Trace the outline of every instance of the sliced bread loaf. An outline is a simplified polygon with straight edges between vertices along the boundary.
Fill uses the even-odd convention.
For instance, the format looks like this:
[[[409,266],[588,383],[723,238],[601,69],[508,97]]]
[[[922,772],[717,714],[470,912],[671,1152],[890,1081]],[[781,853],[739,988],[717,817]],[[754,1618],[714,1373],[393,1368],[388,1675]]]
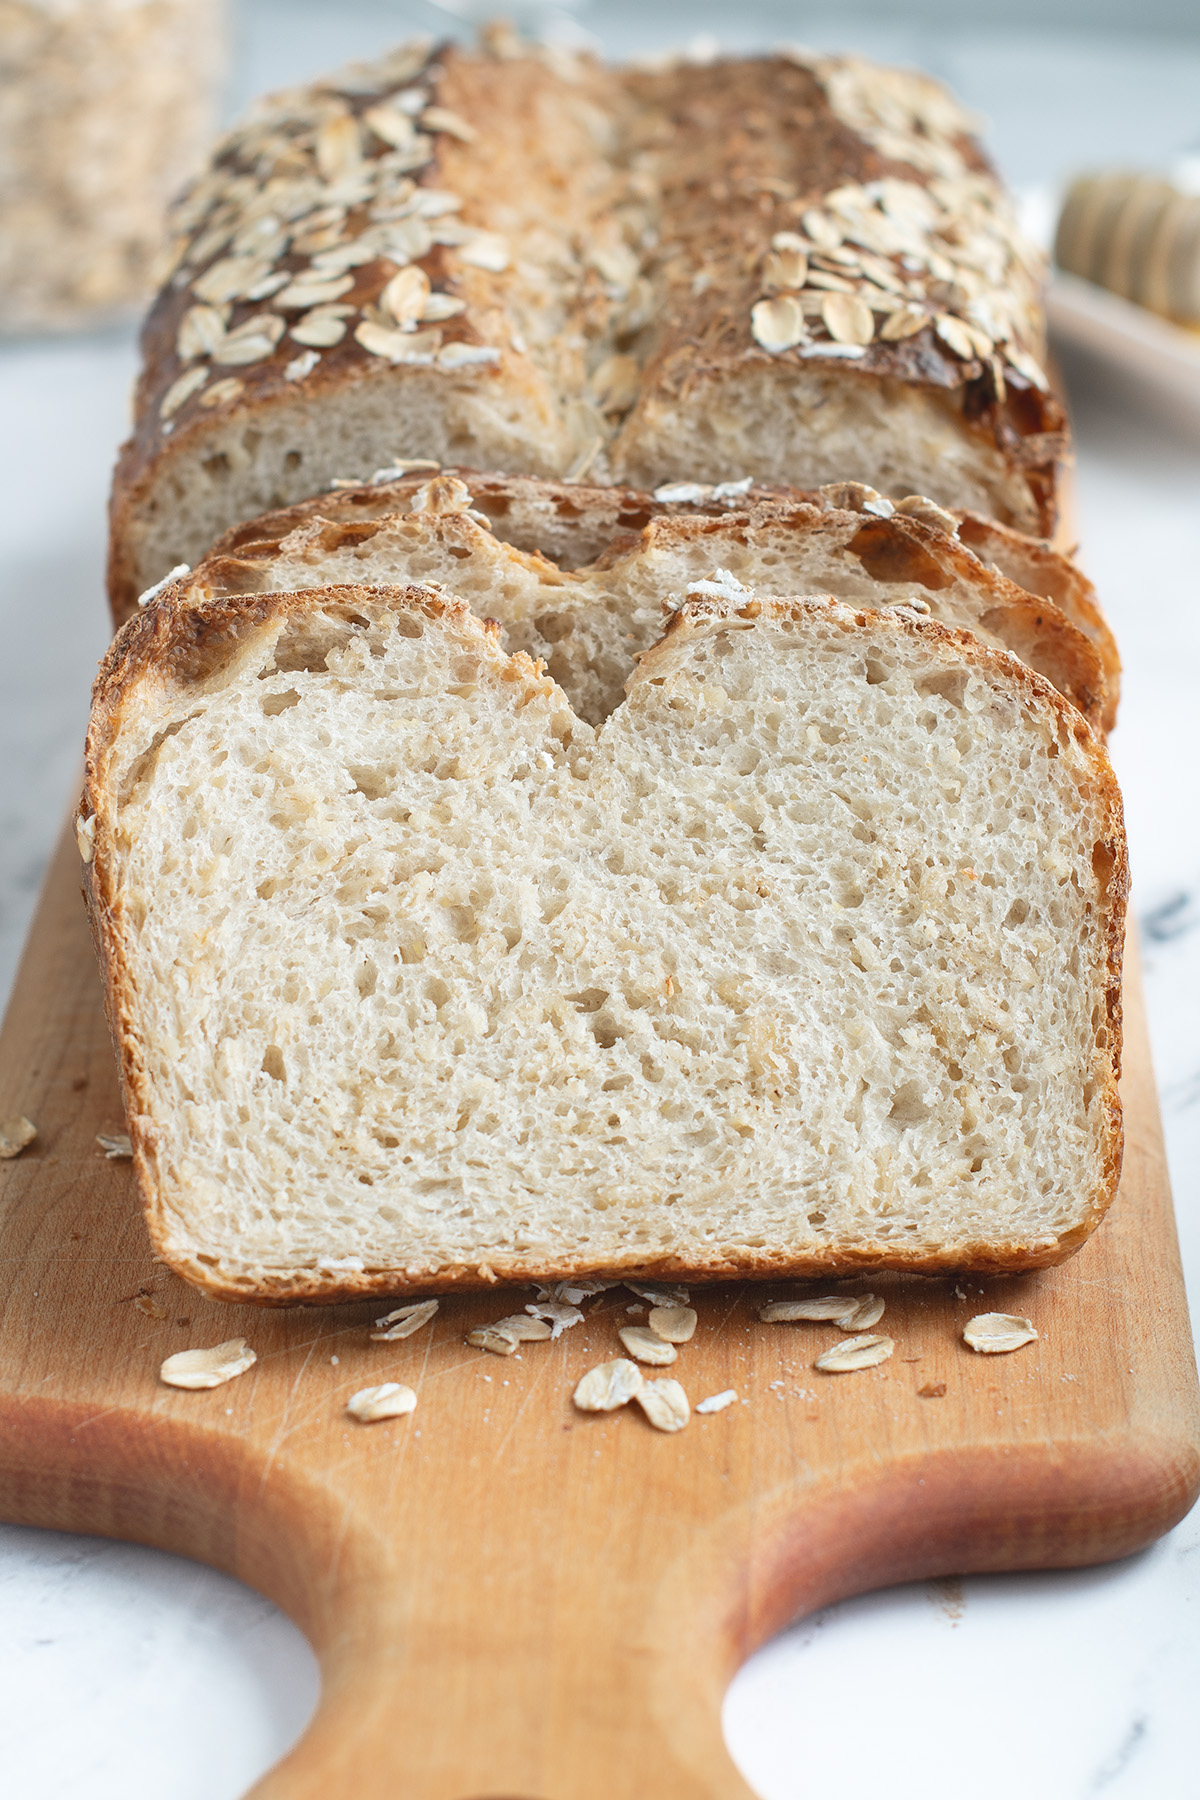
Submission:
[[[118,634],[96,685],[80,836],[140,1181],[157,1250],[175,1270],[216,1295],[272,1301],[323,1300],[590,1272],[716,1277],[894,1269],[1023,1269],[1055,1262],[1079,1246],[1113,1197],[1119,1168],[1120,961],[1127,872],[1119,798],[1104,751],[1077,710],[1014,658],[908,610],[861,610],[827,599],[692,598],[639,663],[626,700],[596,729],[574,714],[562,689],[444,591],[346,587],[188,603],[164,594]]]
[[[807,485],[856,476],[897,497],[918,490],[1033,532],[1052,532],[1067,420],[1043,373],[1042,258],[1025,239],[962,107],[931,78],[846,57],[786,54],[630,69],[488,38],[482,51],[425,44],[271,99],[226,139],[174,213],[173,267],[147,322],[134,434],[122,453],[113,490],[111,590],[119,611],[179,561],[192,562],[228,526],[404,456],[475,462],[512,471],[652,485],[743,477]]]
[[[862,606],[906,606],[1012,652],[1045,676],[1094,723],[1107,725],[1115,714],[1116,652],[1100,614],[1075,605],[1073,620],[1059,605],[1019,586],[994,566],[1010,533],[999,527],[990,566],[956,539],[956,519],[917,495],[893,504],[859,483],[806,494],[774,489],[729,496],[712,512],[643,494],[489,476],[475,482],[444,474],[389,488],[390,510],[370,487],[315,500],[232,531],[172,595],[200,599],[362,582],[377,585],[437,582],[501,624],[503,647],[542,659],[580,717],[597,725],[620,703],[633,662],[661,635],[664,601],[707,579],[779,593],[825,592]],[[517,547],[544,538],[557,546],[566,568],[535,549]]]

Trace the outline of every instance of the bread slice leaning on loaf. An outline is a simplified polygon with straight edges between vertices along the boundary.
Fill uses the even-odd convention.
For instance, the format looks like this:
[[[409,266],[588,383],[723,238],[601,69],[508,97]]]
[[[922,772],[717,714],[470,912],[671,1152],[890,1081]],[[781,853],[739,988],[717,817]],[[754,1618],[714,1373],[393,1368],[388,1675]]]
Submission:
[[[860,610],[830,599],[691,598],[636,667],[626,700],[596,729],[574,714],[561,688],[457,600],[437,589],[348,586],[229,600],[151,603],[113,642],[96,687],[79,835],[141,1186],[157,1251],[185,1278],[224,1298],[313,1302],[596,1272],[716,1278],[845,1272],[860,1268],[1018,1270],[1055,1263],[1080,1245],[1113,1197],[1120,1166],[1120,965],[1127,878],[1120,800],[1104,750],[1077,710],[1014,658],[907,610]]]
[[[306,503],[231,532],[187,579],[172,583],[173,598],[198,599],[346,584],[440,583],[501,624],[503,647],[541,659],[581,717],[597,725],[620,704],[632,663],[661,635],[664,599],[712,578],[761,591],[829,593],[856,604],[908,606],[1015,654],[1045,676],[1095,724],[1106,727],[1115,719],[1119,665],[1111,634],[1098,610],[1075,603],[1073,620],[1056,603],[1025,591],[956,540],[957,519],[921,497],[909,496],[896,507],[863,484],[844,483],[815,493],[749,492],[713,516],[630,492],[488,477],[472,486],[457,476],[439,475],[418,484],[394,484],[394,512],[382,512],[375,491],[358,489]],[[537,500],[568,500],[574,545],[590,547],[595,560],[565,568],[511,541],[528,535]],[[478,508],[476,488],[495,519]]]
[[[931,78],[850,58],[787,54],[625,69],[491,36],[481,51],[420,45],[268,101],[226,140],[174,213],[173,269],[146,323],[134,435],[121,454],[113,491],[110,591],[119,616],[140,592],[241,520],[410,458],[467,461],[513,472],[643,485],[755,479],[805,486],[854,477],[896,498],[917,491],[1037,534],[1053,532],[1067,421],[1043,374],[1042,266],[958,103]]]

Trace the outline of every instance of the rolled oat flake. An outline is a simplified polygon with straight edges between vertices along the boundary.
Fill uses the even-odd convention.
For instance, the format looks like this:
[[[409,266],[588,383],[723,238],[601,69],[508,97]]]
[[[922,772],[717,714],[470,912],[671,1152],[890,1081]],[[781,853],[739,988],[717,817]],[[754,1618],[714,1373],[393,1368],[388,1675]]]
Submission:
[[[975,1351],[982,1354],[997,1354],[1011,1352],[1037,1339],[1040,1335],[1030,1320],[1023,1316],[998,1313],[986,1313],[972,1317],[963,1329],[963,1339]]]
[[[574,1392],[574,1405],[584,1411],[610,1411],[624,1405],[639,1393],[643,1385],[643,1378],[636,1364],[626,1358],[618,1358],[593,1368],[582,1377]]]
[[[165,1359],[160,1368],[160,1378],[165,1384],[188,1390],[204,1390],[222,1385],[248,1370],[256,1361],[256,1354],[246,1343],[245,1338],[236,1338],[207,1349],[197,1349],[179,1352]]]
[[[815,1359],[813,1367],[824,1372],[851,1372],[875,1366],[890,1358],[894,1349],[894,1340],[883,1335],[863,1334],[842,1341]]]
[[[346,1406],[346,1412],[363,1423],[375,1422],[412,1413],[417,1404],[416,1392],[406,1385],[394,1382],[388,1382],[360,1390],[351,1397]]]
[[[670,1378],[660,1378],[641,1384],[636,1397],[649,1422],[658,1430],[670,1433],[683,1429],[690,1419],[691,1409],[686,1393],[678,1381]]]

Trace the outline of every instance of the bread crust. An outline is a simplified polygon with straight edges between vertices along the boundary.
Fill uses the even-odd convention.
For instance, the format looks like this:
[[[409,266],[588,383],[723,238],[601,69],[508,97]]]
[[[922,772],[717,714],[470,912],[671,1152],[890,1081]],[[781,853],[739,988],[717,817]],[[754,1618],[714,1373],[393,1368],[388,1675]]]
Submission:
[[[180,497],[204,484],[214,523],[202,536],[320,485],[311,421],[373,408],[381,421],[375,455],[462,458],[473,444],[496,466],[552,477],[584,470],[615,481],[737,477],[747,469],[700,470],[699,461],[741,454],[714,429],[761,399],[779,442],[752,433],[750,472],[776,479],[804,477],[789,437],[819,388],[894,424],[895,446],[925,418],[975,461],[995,516],[1047,536],[1054,526],[1058,466],[1067,452],[1065,413],[1044,382],[1039,260],[1018,236],[1001,190],[960,109],[932,81],[843,58],[750,58],[652,71],[617,70],[532,49],[503,61],[445,46],[379,64],[376,88],[335,78],[288,97],[226,140],[176,213],[175,269],[146,319],[134,434],[118,458],[111,509],[110,594],[118,618],[167,566],[151,547],[164,515],[179,512],[180,560],[195,560]],[[239,469],[271,431],[309,444],[309,466],[264,473],[258,505],[239,503]],[[386,306],[398,268],[434,293],[428,321],[404,339]],[[878,310],[868,345],[833,338],[825,302],[839,296]],[[784,348],[755,324],[757,306],[792,294],[805,337]],[[397,136],[395,96],[419,93],[427,103],[410,148],[389,145],[367,120]],[[808,272],[782,267],[772,246],[781,232],[808,246]],[[887,307],[916,307],[920,329],[888,336]],[[295,277],[333,295],[301,313]],[[244,331],[255,320],[273,341],[256,354]],[[676,468],[677,445],[689,445],[690,467]]]
[[[1088,586],[1056,552],[999,526],[986,538],[988,561],[955,537],[955,517],[912,495],[894,510],[882,496],[856,482],[806,492],[766,486],[733,493],[696,486],[691,499],[660,499],[644,491],[512,478],[453,468],[431,479],[427,471],[385,484],[345,488],[232,528],[190,575],[185,589],[197,598],[265,591],[275,558],[326,555],[347,547],[366,546],[391,518],[441,515],[440,528],[451,530],[455,508],[492,527],[495,537],[527,558],[548,547],[567,571],[622,570],[708,537],[731,561],[739,544],[793,536],[879,582],[882,605],[889,589],[922,588],[936,605],[938,591],[954,586],[971,594],[976,626],[1046,675],[1094,725],[1106,728],[1116,711],[1116,693],[1107,680],[1107,668],[1119,664],[1111,635],[1097,608],[1088,613],[1075,596]],[[1040,585],[1032,594],[996,566],[1004,561],[1028,563]],[[1051,587],[1066,597],[1070,612],[1044,596]],[[564,606],[570,603],[570,576],[563,587]],[[470,552],[469,535],[458,555]],[[546,576],[560,572],[547,561]]]
[[[1112,730],[1116,722],[1120,687],[1121,661],[1117,643],[1099,604],[1095,588],[1071,556],[1059,553],[1050,544],[1034,539],[974,512],[962,511],[956,514],[959,521],[958,538],[974,553],[1029,592],[1051,600],[1095,646],[1103,665],[1107,695],[1102,721],[1105,732]]]
[[[111,759],[117,735],[143,702],[142,688],[203,682],[267,626],[309,610],[350,615],[370,604],[421,612],[460,633],[478,650],[501,659],[495,631],[450,596],[428,589],[344,587],[194,603],[168,588],[158,603],[123,626],[101,665],[95,688],[80,816],[95,819],[93,853],[84,870],[85,893],[104,980],[107,1015],[115,1044],[138,1181],[155,1250],[183,1278],[217,1298],[268,1305],[341,1303],[418,1291],[429,1294],[581,1275],[685,1279],[691,1282],[842,1275],[876,1268],[931,1275],[961,1269],[1008,1274],[1052,1265],[1071,1255],[1098,1224],[1116,1192],[1123,1154],[1120,1100],[1121,976],[1128,870],[1120,793],[1102,744],[1083,718],[1042,677],[965,633],[905,613],[867,611],[820,599],[690,600],[673,615],[662,638],[642,660],[629,688],[661,678],[691,636],[718,622],[800,617],[817,610],[848,633],[913,635],[950,666],[968,664],[1039,712],[1051,714],[1062,744],[1074,744],[1099,799],[1104,824],[1092,853],[1099,884],[1096,928],[1102,949],[1105,1026],[1097,1032],[1093,1070],[1104,1113],[1099,1173],[1075,1226],[1053,1242],[960,1243],[940,1252],[903,1253],[886,1244],[830,1245],[814,1256],[758,1252],[715,1253],[701,1264],[676,1255],[614,1260],[601,1269],[568,1256],[553,1262],[520,1256],[422,1271],[372,1270],[263,1275],[256,1283],[230,1279],[196,1255],[182,1255],[167,1233],[155,1151],[157,1133],[136,1031],[135,998],[125,956],[111,837]],[[556,690],[524,656],[507,659],[509,677],[552,697]]]

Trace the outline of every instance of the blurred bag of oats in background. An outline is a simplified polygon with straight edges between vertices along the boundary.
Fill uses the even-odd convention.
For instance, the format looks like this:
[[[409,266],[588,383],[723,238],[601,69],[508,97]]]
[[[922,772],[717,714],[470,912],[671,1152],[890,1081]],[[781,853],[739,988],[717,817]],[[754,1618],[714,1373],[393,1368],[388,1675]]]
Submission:
[[[197,165],[216,123],[218,88],[225,61],[225,0],[0,0],[0,331],[9,334],[67,330],[103,324],[139,308],[155,285],[155,263],[162,253],[166,202]]]

